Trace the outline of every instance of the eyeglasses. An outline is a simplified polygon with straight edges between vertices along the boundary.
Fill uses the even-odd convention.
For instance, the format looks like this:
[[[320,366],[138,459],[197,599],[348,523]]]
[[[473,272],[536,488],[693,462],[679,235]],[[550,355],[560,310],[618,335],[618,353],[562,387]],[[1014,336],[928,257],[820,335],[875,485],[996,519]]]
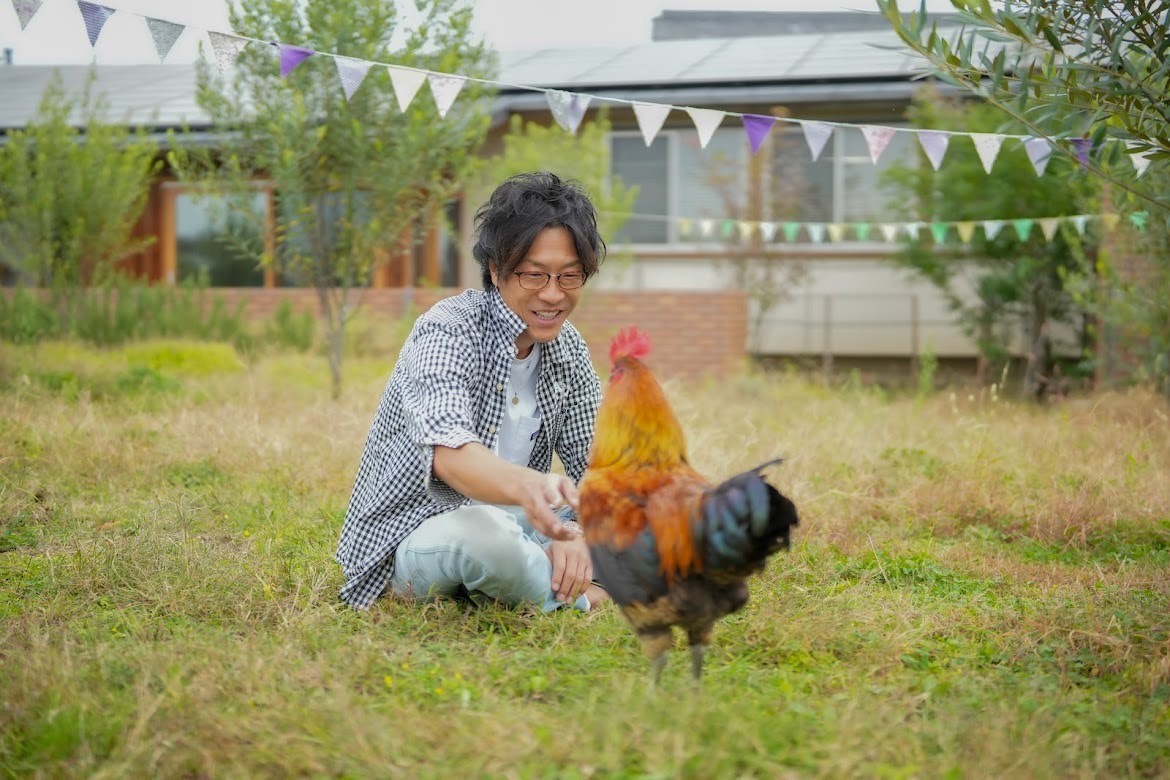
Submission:
[[[561,290],[571,290],[579,288],[584,284],[587,278],[585,274],[578,272],[571,272],[559,274],[552,274],[540,272],[513,272],[519,279],[520,287],[530,291],[537,291],[545,289],[549,282],[550,278],[555,278]]]

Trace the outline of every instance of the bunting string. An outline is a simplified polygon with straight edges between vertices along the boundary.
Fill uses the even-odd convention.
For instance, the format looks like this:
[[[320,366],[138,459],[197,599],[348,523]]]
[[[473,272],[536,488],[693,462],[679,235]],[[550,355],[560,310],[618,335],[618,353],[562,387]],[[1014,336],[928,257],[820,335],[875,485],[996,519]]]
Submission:
[[[76,0],[91,46],[95,46],[107,21],[115,14],[127,14],[145,19],[161,62],[165,60],[183,31],[191,29],[207,32],[216,64],[222,71],[232,67],[249,42],[277,48],[279,73],[286,78],[309,57],[324,56],[335,60],[338,83],[348,101],[375,66],[388,69],[400,109],[406,111],[424,81],[428,84],[440,116],[445,118],[467,81],[503,89],[544,93],[554,120],[567,132],[575,134],[591,104],[606,102],[631,107],[646,144],[651,145],[671,111],[681,110],[690,117],[704,149],[726,117],[739,117],[752,153],[757,153],[776,124],[797,125],[802,131],[813,161],[818,159],[835,131],[845,129],[859,131],[864,137],[874,165],[897,133],[913,133],[935,171],[939,170],[954,137],[969,137],[986,172],[990,173],[1006,140],[1021,142],[1038,177],[1043,175],[1057,142],[1067,146],[1067,151],[1086,169],[1096,149],[1090,139],[1077,137],[1047,138],[1023,135],[912,128],[768,116],[717,109],[661,104],[507,82],[360,59],[283,42],[263,40],[228,32],[209,30],[85,0]],[[1108,142],[1121,142],[1139,178],[1150,166],[1149,150],[1134,140],[1109,138]],[[22,30],[26,29],[42,6],[44,0],[11,0]]]

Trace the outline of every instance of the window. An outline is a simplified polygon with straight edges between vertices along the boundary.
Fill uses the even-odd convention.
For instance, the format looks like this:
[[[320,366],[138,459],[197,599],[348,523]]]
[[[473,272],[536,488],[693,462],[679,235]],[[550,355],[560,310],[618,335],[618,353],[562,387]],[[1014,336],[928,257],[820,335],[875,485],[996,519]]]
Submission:
[[[263,285],[263,273],[257,262],[264,249],[264,225],[266,220],[268,192],[258,191],[251,197],[252,214],[239,214],[229,199],[214,195],[198,196],[185,192],[177,193],[175,207],[178,278],[185,281],[205,272],[212,287],[247,287]]]
[[[696,132],[692,128],[664,129],[648,148],[639,132],[612,133],[612,171],[626,184],[640,187],[633,214],[615,238],[615,243],[656,244],[721,241],[727,234],[724,219],[758,219],[799,222],[872,222],[897,219],[897,213],[880,188],[881,172],[894,164],[916,164],[913,136],[897,132],[875,166],[862,133],[854,127],[838,127],[817,161],[812,160],[800,126],[779,123],[771,132],[771,142],[758,153],[771,157],[753,160],[744,131],[738,127],[719,127],[705,149],[699,146]],[[748,193],[758,191],[759,201],[749,210]]]

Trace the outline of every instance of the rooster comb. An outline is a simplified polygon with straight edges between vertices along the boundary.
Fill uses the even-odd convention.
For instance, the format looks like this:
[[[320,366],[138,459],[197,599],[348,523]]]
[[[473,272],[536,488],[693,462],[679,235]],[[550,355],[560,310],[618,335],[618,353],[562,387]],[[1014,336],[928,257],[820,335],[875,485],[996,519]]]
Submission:
[[[630,357],[641,360],[645,359],[651,351],[651,340],[647,333],[635,327],[629,327],[619,331],[611,342],[609,354],[611,363],[615,363],[623,357]]]

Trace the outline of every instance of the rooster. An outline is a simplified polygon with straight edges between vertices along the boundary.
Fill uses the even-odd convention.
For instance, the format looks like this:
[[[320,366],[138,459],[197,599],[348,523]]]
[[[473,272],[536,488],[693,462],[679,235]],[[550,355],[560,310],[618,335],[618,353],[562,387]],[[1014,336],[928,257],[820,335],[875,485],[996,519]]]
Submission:
[[[788,546],[790,531],[799,522],[794,504],[764,480],[762,470],[780,461],[772,460],[715,486],[689,465],[683,431],[658,382],[643,362],[651,350],[649,336],[633,327],[617,334],[610,346],[611,373],[609,386],[598,413],[594,440],[580,489],[579,518],[589,546],[597,581],[607,590],[638,637],[649,660],[653,685],[658,683],[673,641],[672,627],[678,626],[687,633],[695,683],[701,679],[704,656],[717,620],[743,607],[748,599],[747,576],[762,570],[769,555]]]

